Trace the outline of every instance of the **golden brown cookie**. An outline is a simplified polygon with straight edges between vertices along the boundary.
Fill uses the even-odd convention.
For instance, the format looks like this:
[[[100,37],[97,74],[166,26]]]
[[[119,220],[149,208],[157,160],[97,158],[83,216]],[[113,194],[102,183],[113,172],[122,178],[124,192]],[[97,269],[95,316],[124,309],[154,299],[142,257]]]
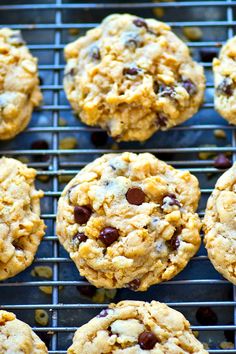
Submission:
[[[100,354],[104,353],[115,354],[139,354],[143,353],[162,354],[207,354],[202,345],[195,337],[190,328],[190,324],[181,313],[173,309],[162,303],[154,301],[150,303],[138,301],[123,301],[117,304],[111,304],[108,309],[104,310],[96,317],[78,329],[75,334],[72,345],[67,352],[69,354]]]
[[[235,236],[236,224],[236,164],[235,164],[219,178],[211,195],[208,200],[205,215],[203,222],[205,235],[204,239],[208,254],[209,257],[215,268],[227,279],[236,285],[236,240]]]
[[[36,171],[15,159],[2,157],[0,160],[0,280],[4,280],[17,274],[29,266],[32,262],[39,245],[44,234],[45,224],[40,218],[40,200],[43,196],[43,192],[35,189],[34,183]]]
[[[187,171],[180,171],[170,166],[148,153],[138,155],[127,152],[119,155],[113,154],[105,155],[89,164],[66,186],[58,203],[57,224],[57,234],[61,243],[69,253],[82,275],[97,287],[112,288],[128,287],[134,290],[146,290],[150,285],[171,279],[185,267],[190,259],[198,250],[200,243],[199,229],[201,225],[198,215],[194,213],[198,205],[200,193],[197,179]]]
[[[65,49],[67,64],[65,71],[64,85],[67,97],[75,111],[79,114],[82,121],[89,125],[98,125],[107,130],[110,135],[120,141],[138,140],[142,141],[148,139],[156,130],[166,130],[186,120],[196,113],[203,99],[205,84],[203,68],[191,59],[187,46],[173,33],[168,25],[153,19],[143,19],[127,14],[114,14],[104,19],[100,26],[87,32],[87,34],[74,42],[67,45]]]
[[[39,87],[39,82],[37,68],[37,59],[32,56],[25,44],[20,32],[6,28],[2,28],[0,31],[0,140],[11,139],[25,129],[31,118],[33,108],[39,105],[42,97]]]

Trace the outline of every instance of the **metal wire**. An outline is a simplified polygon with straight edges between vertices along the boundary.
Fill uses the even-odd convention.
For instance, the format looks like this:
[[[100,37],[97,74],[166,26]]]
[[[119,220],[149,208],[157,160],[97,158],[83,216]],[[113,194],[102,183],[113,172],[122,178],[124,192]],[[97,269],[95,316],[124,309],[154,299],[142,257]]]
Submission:
[[[93,3],[89,2],[79,3],[62,2],[62,0],[54,0],[54,3],[46,4],[8,4],[0,5],[0,22],[5,14],[10,16],[19,12],[19,17],[32,11],[43,16],[47,16],[47,11],[53,12],[54,20],[44,24],[37,19],[34,24],[12,22],[7,24],[8,27],[30,31],[39,30],[43,33],[49,30],[54,32],[52,43],[30,43],[29,48],[36,54],[41,51],[52,53],[53,61],[46,64],[39,63],[40,72],[52,73],[53,77],[52,84],[42,84],[42,91],[52,93],[52,103],[43,105],[39,110],[44,113],[50,113],[53,119],[50,126],[35,126],[27,128],[26,133],[29,137],[42,134],[50,134],[52,143],[49,150],[32,150],[27,148],[9,147],[1,149],[1,154],[8,156],[33,156],[41,154],[50,155],[50,162],[31,162],[29,165],[37,169],[40,176],[49,176],[52,182],[51,189],[45,192],[45,196],[53,199],[53,205],[52,212],[43,213],[41,217],[52,223],[52,234],[48,234],[44,239],[47,244],[52,245],[52,256],[38,257],[34,260],[36,264],[53,264],[53,280],[41,281],[25,281],[15,282],[14,279],[0,284],[0,289],[13,288],[11,289],[32,288],[42,286],[52,286],[52,293],[51,302],[45,303],[37,303],[5,304],[0,307],[13,311],[20,310],[28,311],[40,308],[50,310],[52,314],[51,327],[34,327],[39,332],[53,331],[50,353],[66,353],[66,348],[61,349],[58,345],[60,334],[64,332],[74,332],[76,327],[60,325],[59,314],[67,310],[87,310],[103,308],[107,304],[73,303],[60,303],[59,294],[59,287],[78,287],[89,284],[83,280],[60,280],[60,267],[73,262],[69,258],[60,255],[58,242],[55,233],[55,223],[57,200],[61,192],[58,177],[64,175],[74,175],[84,166],[97,155],[110,152],[109,148],[80,148],[72,150],[63,150],[59,149],[60,134],[72,133],[83,134],[89,134],[100,130],[99,128],[80,126],[59,126],[59,118],[61,113],[72,113],[69,104],[61,103],[60,96],[63,91],[61,76],[64,66],[61,60],[61,53],[64,47],[63,31],[71,28],[84,29],[89,29],[97,25],[97,22],[76,23],[63,21],[63,12],[75,10],[106,10],[111,13],[118,10],[131,11],[156,8],[157,4],[152,2],[132,3]],[[131,150],[137,152],[146,152],[166,154],[166,161],[179,168],[187,168],[198,175],[204,175],[211,174],[216,177],[220,174],[214,166],[214,159],[201,160],[196,156],[201,152],[209,152],[216,154],[222,152],[232,153],[232,160],[236,161],[236,145],[235,128],[222,122],[213,124],[207,121],[202,124],[189,124],[173,128],[171,132],[182,133],[195,133],[202,132],[211,133],[216,129],[224,129],[231,137],[231,146],[197,146],[153,147],[138,147]],[[193,20],[184,21],[174,18],[168,23],[175,29],[180,29],[184,26],[208,28],[213,31],[218,28],[226,30],[227,34],[226,39],[232,37],[235,24],[234,13],[236,6],[236,1],[226,0],[222,1],[195,1],[161,2],[157,6],[164,9],[182,9],[215,7],[227,12],[224,20]],[[230,324],[205,326],[201,325],[191,326],[194,330],[215,332],[227,330],[236,330],[236,291],[234,286],[234,294],[231,301],[200,301],[196,298],[192,301],[167,302],[170,306],[196,309],[200,306],[213,306],[217,308],[231,308],[234,312],[234,323]],[[179,286],[196,286],[196,288],[207,286],[228,286],[228,281],[216,278],[194,278],[188,279],[179,279],[160,284],[160,288],[165,287],[173,291]],[[200,49],[205,47],[217,49],[225,41],[221,39],[186,43],[193,49]],[[210,349],[208,353],[236,353],[236,349]],[[201,262],[208,262],[207,255],[196,255],[190,263]],[[201,189],[203,196],[208,197],[213,190],[214,184]],[[209,112],[214,108],[212,100],[204,103],[202,110]],[[211,63],[203,62],[204,69],[211,69]],[[112,152],[128,151],[131,149],[121,147]],[[207,89],[213,89],[213,83],[210,79],[207,83]],[[169,154],[174,154],[175,158],[168,162]],[[59,158],[63,156],[70,157],[65,161]],[[198,213],[204,216],[204,207]],[[7,25],[2,23],[1,27]],[[77,159],[73,160],[76,155]]]

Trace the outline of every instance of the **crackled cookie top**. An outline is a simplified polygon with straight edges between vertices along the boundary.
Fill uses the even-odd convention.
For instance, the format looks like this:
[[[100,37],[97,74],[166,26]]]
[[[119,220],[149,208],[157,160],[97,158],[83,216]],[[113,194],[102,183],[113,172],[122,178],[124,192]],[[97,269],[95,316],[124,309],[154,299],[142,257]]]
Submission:
[[[65,188],[59,201],[57,219],[57,232],[60,241],[68,252],[83,276],[97,287],[113,288],[128,287],[134,290],[145,290],[151,285],[171,278],[184,268],[189,260],[197,252],[200,242],[199,230],[201,225],[198,216],[194,213],[197,207],[200,192],[197,179],[187,171],[179,171],[170,166],[148,153],[137,155],[129,152],[118,155],[112,154],[105,155],[86,166]]]
[[[28,167],[17,160],[4,157],[0,159],[0,280],[4,280],[17,274],[23,270],[31,264],[38,247],[43,236],[45,227],[44,223],[40,218],[40,199],[43,195],[43,191],[36,191],[34,185],[34,181],[36,173],[34,169]]]
[[[226,43],[222,48],[220,52],[219,59],[215,58],[213,61],[213,66],[215,86],[215,107],[218,112],[226,119],[231,123],[236,124],[236,60],[236,36],[226,42]]]
[[[217,182],[215,188],[208,201],[204,220],[205,242],[209,257],[215,268],[226,278],[233,283],[236,284],[236,211],[236,163],[232,167],[220,177]]]
[[[119,354],[123,353],[128,354],[148,353],[157,354],[182,354],[186,353],[197,354],[207,354],[202,345],[193,335],[189,323],[181,313],[168,307],[167,305],[154,301],[147,303],[139,301],[123,301],[117,304],[111,304],[108,309],[104,310],[95,318],[78,329],[74,337],[72,346],[68,350],[67,354],[93,354],[110,353]]]
[[[20,32],[11,30],[12,29],[4,28],[0,30],[0,139],[8,139],[13,137],[25,129],[31,118],[33,108],[39,105],[42,97],[39,88],[39,83],[37,71],[37,59],[32,56],[26,46]]]
[[[49,353],[44,343],[40,339],[32,330],[27,324],[15,318],[15,314],[0,310],[0,354],[17,354],[21,353],[28,354],[44,354]]]
[[[67,64],[65,71],[64,85],[67,96],[74,110],[79,113],[82,121],[90,125],[98,125],[107,130],[110,135],[118,140],[146,140],[158,129],[165,130],[184,121],[193,115],[198,109],[203,99],[205,81],[202,67],[191,59],[187,46],[171,31],[169,26],[153,19],[143,19],[127,14],[120,15],[116,14],[108,17],[96,28],[91,30],[84,36],[66,46],[65,53]]]

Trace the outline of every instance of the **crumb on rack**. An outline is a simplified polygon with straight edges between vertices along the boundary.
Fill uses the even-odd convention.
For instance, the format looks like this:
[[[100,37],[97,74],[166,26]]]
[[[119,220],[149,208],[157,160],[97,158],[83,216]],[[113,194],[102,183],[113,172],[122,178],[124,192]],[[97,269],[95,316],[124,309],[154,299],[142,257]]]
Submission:
[[[41,309],[36,309],[35,312],[35,322],[40,325],[43,326],[47,326],[49,321],[49,316],[47,312],[45,310]]]
[[[25,164],[28,164],[30,160],[29,157],[22,155],[20,156],[16,156],[15,158],[19,161]]]
[[[217,155],[216,152],[211,151],[205,151],[203,152],[199,152],[198,154],[198,158],[201,160],[207,160],[213,158]],[[209,149],[210,150],[210,148],[214,147],[216,147],[216,145],[211,144],[213,145],[206,144],[208,145],[202,145],[199,147],[209,148]]]
[[[59,175],[58,177],[59,183],[63,184],[68,183],[69,183],[74,176],[75,175]]]
[[[44,293],[48,295],[51,295],[53,290],[53,287],[51,286],[40,286],[39,289]],[[63,289],[63,286],[60,286],[58,287],[59,291]]]
[[[198,338],[199,336],[199,331],[193,331],[193,336],[194,334],[195,338]]]
[[[59,149],[65,150],[70,149],[68,150],[73,149],[75,149],[78,145],[77,139],[73,136],[67,136],[69,137],[65,137],[61,139],[60,138],[59,145]]]
[[[234,343],[226,341],[222,341],[219,346],[221,349],[234,349]]]
[[[218,139],[225,139],[226,137],[226,132],[222,129],[215,129],[213,133],[214,133],[214,136]]]
[[[80,31],[79,28],[69,28],[68,31],[70,35],[74,36],[78,35]]]
[[[40,277],[48,279],[51,279],[53,274],[52,268],[48,266],[35,266],[33,270],[31,271],[31,275],[35,277]]]
[[[67,124],[68,124],[66,119],[62,117],[59,117],[58,125],[61,126],[67,126]]]
[[[202,30],[198,27],[183,27],[183,33],[187,38],[188,40],[193,41],[197,41],[202,39],[203,35]]]

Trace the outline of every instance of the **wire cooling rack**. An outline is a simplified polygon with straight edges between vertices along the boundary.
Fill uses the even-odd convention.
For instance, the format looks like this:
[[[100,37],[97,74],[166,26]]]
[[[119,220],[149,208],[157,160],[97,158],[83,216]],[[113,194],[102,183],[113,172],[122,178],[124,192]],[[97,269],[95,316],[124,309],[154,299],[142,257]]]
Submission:
[[[211,68],[211,58],[218,53],[221,45],[234,34],[236,1],[187,1],[154,3],[154,2],[89,2],[55,0],[29,1],[14,1],[0,0],[0,25],[22,30],[24,36],[33,54],[39,58],[39,68],[44,101],[43,105],[34,113],[32,121],[27,130],[12,141],[0,143],[1,154],[23,159],[38,171],[37,185],[45,191],[45,197],[42,203],[42,215],[47,225],[47,234],[41,245],[34,264],[28,269],[16,277],[0,284],[0,301],[1,307],[15,312],[19,318],[29,323],[48,345],[50,353],[65,353],[71,342],[74,331],[91,318],[106,305],[102,303],[95,303],[93,298],[81,296],[81,290],[87,283],[78,273],[64,250],[59,246],[55,233],[55,218],[58,198],[65,184],[66,180],[76,174],[85,164],[104,153],[124,151],[151,152],[178,168],[187,168],[198,177],[201,184],[202,196],[199,212],[202,217],[206,201],[217,179],[222,172],[213,167],[214,155],[222,152],[230,154],[234,161],[236,156],[235,128],[227,124],[213,109],[213,84]],[[127,12],[146,17],[156,17],[155,8],[162,8],[164,12],[163,20],[169,23],[177,34],[183,37],[183,26],[202,28],[203,35],[202,40],[188,42],[194,58],[204,65],[207,78],[205,101],[199,113],[186,123],[167,132],[156,133],[146,144],[133,143],[123,143],[117,144],[109,138],[101,141],[93,138],[100,130],[82,125],[74,116],[64,94],[62,83],[64,63],[63,54],[64,45],[98,24],[106,15],[116,12]],[[183,312],[190,321],[194,330],[199,332],[199,339],[209,345],[211,353],[236,353],[236,349],[221,349],[221,342],[229,340],[235,343],[234,336],[236,325],[236,292],[234,287],[220,276],[212,267],[203,246],[184,271],[173,280],[153,287],[144,293],[135,293],[128,290],[119,290],[112,301],[118,301],[123,299],[160,300]],[[53,276],[50,280],[32,277],[31,269],[40,264],[52,266]],[[44,309],[48,311],[50,319],[49,326],[41,327],[35,323],[34,314],[35,309]],[[68,136],[76,139],[78,146],[74,149],[60,149],[61,140]],[[214,313],[202,322],[196,314],[200,307],[209,307]],[[217,139],[213,134],[215,129],[223,129],[226,133],[226,139]],[[38,148],[47,141],[48,149],[32,150],[32,143],[37,142]],[[39,289],[40,286],[49,286],[52,290],[52,294],[46,294]],[[208,152],[206,159],[199,159],[199,152]],[[67,120],[66,126],[62,121]]]

